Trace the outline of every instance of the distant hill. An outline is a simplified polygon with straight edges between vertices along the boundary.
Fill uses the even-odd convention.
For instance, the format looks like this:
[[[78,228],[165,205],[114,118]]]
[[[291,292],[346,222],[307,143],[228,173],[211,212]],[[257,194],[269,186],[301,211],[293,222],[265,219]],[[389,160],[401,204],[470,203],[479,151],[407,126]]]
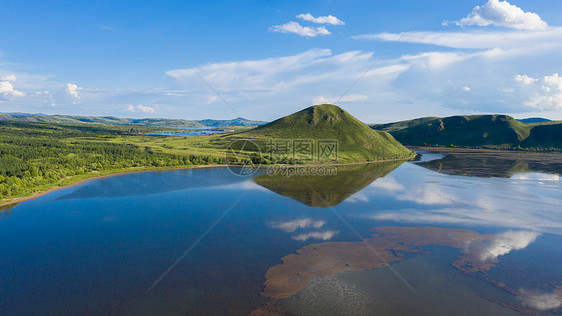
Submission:
[[[313,106],[263,125],[256,128],[227,136],[225,138],[230,138],[250,139],[260,143],[260,148],[267,148],[266,141],[270,139],[305,140],[337,140],[339,158],[347,162],[355,161],[359,162],[401,158],[411,156],[412,152],[403,146],[388,133],[374,130],[337,106],[328,104]]]
[[[534,123],[547,122],[551,121],[551,120],[544,118],[535,117],[533,118],[517,119],[517,121],[525,123]]]
[[[456,116],[441,118],[425,118],[386,124],[380,124],[370,125],[374,129],[389,132],[399,141],[406,145],[423,146],[479,147],[485,148],[506,149],[560,150],[562,150],[562,121],[547,121],[535,123],[524,123],[506,115],[471,115],[469,116]]]
[[[175,128],[213,128],[229,126],[255,126],[267,123],[262,121],[254,121],[245,119],[240,117],[232,120],[214,120],[210,119],[202,120],[193,120],[173,119],[151,118],[138,119],[126,118],[121,118],[110,116],[82,116],[60,115],[31,114],[21,113],[0,113],[0,121],[10,121],[33,122],[73,124],[86,123],[107,124],[112,125],[135,126],[145,126]]]
[[[390,133],[407,128],[413,126],[439,119],[438,117],[425,117],[409,120],[400,121],[391,123],[381,124],[374,124],[370,125],[373,129],[378,130],[385,131]]]
[[[237,126],[245,126],[243,127],[252,126],[257,126],[262,125],[267,123],[268,122],[260,121],[250,120],[243,118],[239,117],[231,120],[216,120],[208,119],[196,121],[206,127],[213,127],[218,128],[216,127]]]

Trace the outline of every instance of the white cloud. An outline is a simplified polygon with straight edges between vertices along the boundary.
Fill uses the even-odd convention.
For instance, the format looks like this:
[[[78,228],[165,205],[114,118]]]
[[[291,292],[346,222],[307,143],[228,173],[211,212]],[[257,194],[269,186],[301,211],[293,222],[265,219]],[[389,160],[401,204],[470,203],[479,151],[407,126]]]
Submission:
[[[516,113],[550,111],[553,117],[562,115],[561,98],[558,92],[558,78],[554,75],[537,79],[522,75],[515,79],[517,86],[513,85],[513,69],[538,72],[547,71],[559,64],[556,57],[562,49],[562,27],[553,27],[543,30],[530,32],[525,30],[497,31],[429,32],[410,32],[401,39],[406,42],[441,46],[457,49],[444,51],[423,51],[415,55],[404,55],[393,60],[394,64],[409,64],[411,68],[391,84],[397,89],[407,86],[408,90],[402,89],[405,94],[417,96],[408,99],[415,99],[419,102],[435,102],[445,108],[452,109],[455,115],[459,110],[465,113],[495,112],[516,115]],[[356,39],[364,39],[390,41],[396,41],[402,34],[379,33],[355,36]],[[463,93],[463,85],[471,88],[470,94]],[[427,110],[428,115],[435,115]]]
[[[523,49],[523,53],[534,51],[532,46],[539,46],[539,49],[543,51],[549,48],[558,50],[562,45],[562,27],[553,27],[545,30],[532,32],[524,31],[476,31],[454,32],[432,32],[428,31],[412,32],[406,34],[402,37],[401,42],[435,45],[454,48],[479,49],[484,49],[501,48],[505,50],[514,49]],[[404,34],[400,33],[377,33],[375,34],[365,34],[353,36],[354,39],[363,40],[380,40],[394,42]]]
[[[139,112],[146,113],[154,113],[155,111],[155,109],[151,107],[148,106],[138,105],[135,110],[135,108],[136,107],[130,104],[126,106],[124,111],[134,113],[138,110]]]
[[[543,30],[548,28],[547,23],[540,18],[540,16],[535,13],[529,12],[525,12],[520,8],[505,1],[493,0],[488,0],[488,2],[482,6],[476,6],[468,16],[455,23],[460,26],[473,26],[471,25],[484,26],[493,25],[507,27],[522,30]]]
[[[294,220],[282,222],[275,222],[270,224],[270,227],[275,228],[288,233],[296,231],[297,229],[310,228],[310,227],[317,228],[324,226],[326,222],[322,220],[315,220],[311,218],[300,218]]]
[[[248,114],[239,113],[243,116],[251,116],[256,117],[256,113],[266,115],[266,119],[273,119],[301,109],[313,101],[323,101],[318,98],[323,97],[328,101],[334,102],[345,89],[367,70],[375,60],[372,52],[350,51],[335,55],[328,49],[313,49],[295,55],[209,64],[200,66],[195,69],[238,111],[244,107]],[[385,102],[384,98],[389,92],[389,84],[409,69],[410,65],[402,61],[398,64],[382,61],[365,76],[345,99],[346,102],[356,101],[354,115],[366,113],[360,107],[367,107],[366,111],[372,110],[374,101]],[[190,89],[198,88],[208,96],[208,88],[201,84],[201,80],[189,69],[175,69],[166,71],[167,75],[178,80],[180,85]],[[217,102],[212,107],[224,111],[224,105]],[[200,104],[207,103],[208,99],[196,101]]]
[[[499,257],[507,254],[514,250],[520,250],[525,248],[536,240],[541,234],[537,232],[528,231],[511,231],[496,235],[496,236],[491,242],[481,249],[478,249],[479,253],[479,259],[483,261],[495,260]]]
[[[66,93],[71,96],[77,99],[79,99],[78,90],[80,89],[76,84],[68,83],[67,83],[64,88]]]
[[[332,104],[339,100],[340,104],[342,102],[351,102],[367,100],[369,96],[358,94],[352,94],[344,96],[340,100],[339,97],[331,97],[319,96],[315,97],[311,100],[313,105],[322,104]]]
[[[139,105],[137,106],[138,110],[139,110],[144,113],[154,113],[155,111],[155,109],[151,107],[147,106]]]
[[[0,81],[9,81],[13,82],[16,81],[16,76],[14,74],[10,74],[8,75],[7,75],[0,77]]]
[[[511,176],[511,179],[515,179],[520,180],[537,182],[554,181],[560,181],[560,175],[558,174],[541,173],[535,172],[530,172],[528,173],[518,173]]]
[[[538,81],[538,79],[530,77],[526,75],[515,75],[514,78],[517,81],[522,83],[526,85],[529,85],[537,81]]]
[[[299,241],[305,241],[309,239],[316,239],[325,241],[330,239],[338,233],[337,231],[325,231],[323,232],[311,232],[297,235],[290,237],[293,239]]]
[[[367,202],[369,201],[369,197],[366,195],[360,192],[359,192],[349,197],[344,201],[352,203],[361,202]]]
[[[322,85],[321,91],[333,91],[325,84],[331,84],[343,92],[343,87],[357,79],[373,63],[372,52],[351,51],[335,55],[328,49],[314,49],[298,54],[289,56],[268,58],[259,60],[251,60],[209,64],[196,68],[197,72],[218,89],[222,91],[226,90],[247,91],[254,94],[282,94],[287,98],[287,91],[292,88],[299,88],[306,84]],[[362,82],[374,84],[373,80],[391,80],[408,69],[408,65],[387,65],[374,69],[363,78]],[[197,84],[201,80],[189,69],[166,70],[167,75],[183,82],[190,86]],[[363,99],[363,94],[357,94],[350,95],[349,99]],[[319,95],[317,94],[310,96],[309,100]],[[306,87],[306,91],[310,93],[310,88]]]
[[[553,73],[555,74],[545,76],[541,79],[533,78],[526,75],[516,75],[513,79],[523,84],[520,88],[520,93],[527,99],[523,102],[526,106],[541,110],[562,109],[562,77],[560,77],[558,73]]]
[[[421,68],[439,69],[445,67],[449,65],[466,59],[475,56],[470,54],[465,54],[453,52],[428,52],[424,53],[421,53],[417,55],[406,55],[401,57],[401,59],[406,61]]]
[[[449,193],[444,192],[432,186],[427,186],[424,188],[420,188],[413,190],[407,192],[409,193],[396,197],[400,200],[411,201],[421,204],[430,205],[439,205],[452,204],[456,202],[456,198]]]
[[[555,293],[543,293],[536,291],[530,291],[522,289],[517,297],[522,303],[525,306],[540,310],[549,310],[558,308],[562,306],[561,297]]]
[[[373,182],[373,183],[369,186],[377,189],[381,189],[393,192],[395,191],[399,191],[404,190],[404,186],[398,182],[391,176],[385,176],[387,177],[380,178]]]
[[[468,92],[472,89],[471,88],[467,86],[463,86],[462,89],[463,91]]]
[[[308,37],[315,37],[319,35],[328,35],[332,33],[322,26],[318,27],[304,27],[297,22],[291,21],[281,25],[274,25],[269,29],[274,32],[287,33],[293,33],[301,36]]]
[[[319,24],[343,25],[346,23],[336,17],[331,15],[325,16],[321,16],[315,17],[309,13],[305,13],[307,14],[300,14],[296,16],[297,18]]]
[[[19,97],[21,96],[25,96],[25,93],[22,92],[14,89],[14,88],[10,81],[0,81],[0,94],[4,95],[5,96],[15,96]]]

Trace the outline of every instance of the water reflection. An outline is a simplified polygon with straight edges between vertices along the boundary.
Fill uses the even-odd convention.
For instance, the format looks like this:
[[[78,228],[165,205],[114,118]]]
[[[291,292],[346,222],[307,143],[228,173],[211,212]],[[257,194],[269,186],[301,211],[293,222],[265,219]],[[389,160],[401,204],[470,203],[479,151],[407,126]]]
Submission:
[[[526,307],[530,307],[530,308],[544,311],[556,309],[562,306],[562,287],[559,287],[550,293],[547,293],[536,290],[531,290],[521,289],[518,295],[518,299],[521,304]]]
[[[191,189],[229,185],[245,181],[247,179],[235,175],[226,168],[202,168],[196,170],[192,169],[170,170],[172,171],[154,171],[134,173],[123,175],[118,175],[87,182],[71,192],[58,198],[58,200],[89,198],[110,198],[132,196],[139,196]],[[165,172],[166,176],[161,175]]]
[[[326,220],[316,220],[309,217],[299,218],[291,220],[272,222],[268,224],[269,227],[277,229],[290,234],[296,232],[295,234],[292,234],[291,239],[299,241],[306,241],[309,239],[323,240],[324,241],[331,239],[340,232],[336,231],[330,230],[319,230],[326,224]]]
[[[497,234],[481,234],[471,230],[430,227],[379,227],[371,230],[372,236],[360,242],[336,242],[311,244],[297,250],[295,254],[290,254],[282,258],[283,263],[270,268],[265,275],[266,279],[263,295],[268,298],[281,299],[289,298],[307,287],[314,277],[335,275],[347,271],[363,271],[386,267],[393,262],[404,260],[406,253],[426,253],[422,247],[431,246],[442,246],[460,249],[457,260],[451,263],[455,268],[467,274],[491,281],[494,285],[518,296],[519,306],[514,301],[500,302],[505,306],[522,311],[527,307],[542,310],[550,310],[560,307],[562,282],[559,278],[553,280],[555,287],[549,292],[542,292],[513,288],[501,280],[494,279],[488,272],[500,262],[500,257],[508,256],[512,251],[525,249],[542,234],[529,231],[510,231]]]
[[[300,218],[292,220],[279,222],[274,222],[269,225],[272,227],[288,233],[293,232],[298,229],[313,227],[314,228],[319,228],[325,225],[327,221],[321,220],[315,220],[309,217],[307,218]]]
[[[276,193],[300,202],[311,207],[318,207],[322,208],[335,206],[354,195],[377,179],[386,176],[404,162],[386,162],[384,163],[361,164],[355,165],[337,166],[337,175],[295,176],[261,174],[252,179],[254,182]]]
[[[537,232],[527,231],[510,231],[496,235],[495,237],[485,242],[477,244],[472,244],[471,247],[467,248],[465,254],[481,262],[489,263],[490,262],[497,262],[497,257],[509,254],[513,250],[520,250],[525,248],[536,240],[541,234]]]
[[[510,179],[483,177],[451,177],[445,174],[433,172],[419,167],[418,163],[410,163],[402,166],[400,170],[376,181],[360,192],[368,199],[364,202],[356,201],[358,211],[352,210],[347,214],[361,218],[369,218],[377,221],[394,222],[410,224],[490,226],[537,231],[562,235],[562,218],[559,213],[562,208],[562,183],[557,175],[536,173],[517,173]]]
[[[559,153],[540,153],[518,152],[478,151],[456,151],[435,149],[447,156],[439,159],[418,162],[417,164],[424,167],[444,174],[455,175],[481,177],[504,177],[509,178],[516,174],[521,173],[537,172],[551,174],[558,174],[562,173],[562,155]]]
[[[515,172],[510,177],[462,177],[436,172],[417,163],[340,166],[335,177],[271,177],[260,174],[254,181],[233,175],[225,168],[185,170],[124,175],[90,181],[54,194],[62,199],[44,199],[44,203],[22,203],[13,214],[0,222],[0,238],[11,242],[0,244],[0,309],[6,314],[102,314],[112,310],[116,314],[246,314],[262,305],[266,299],[255,294],[263,289],[264,276],[269,269],[283,263],[276,273],[269,273],[266,293],[276,297],[302,290],[288,299],[307,293],[298,304],[313,315],[341,313],[400,314],[394,307],[410,308],[401,314],[446,314],[456,310],[493,314],[507,306],[532,313],[543,311],[560,314],[561,288],[562,183],[557,174],[545,172]],[[145,289],[240,196],[251,191],[148,297]],[[391,264],[418,292],[410,297],[403,285],[389,269],[373,269]],[[316,208],[326,206],[325,200],[364,238],[359,238],[330,211]],[[273,304],[265,307],[266,312],[283,312]],[[427,154],[419,163],[427,162],[429,157],[444,158],[438,155]],[[373,273],[380,273],[381,278],[372,279]],[[313,301],[322,295],[327,300]]]
[[[11,215],[13,211],[11,210],[16,207],[20,203],[12,203],[14,204],[9,204],[0,206],[0,218],[5,217],[7,217]]]

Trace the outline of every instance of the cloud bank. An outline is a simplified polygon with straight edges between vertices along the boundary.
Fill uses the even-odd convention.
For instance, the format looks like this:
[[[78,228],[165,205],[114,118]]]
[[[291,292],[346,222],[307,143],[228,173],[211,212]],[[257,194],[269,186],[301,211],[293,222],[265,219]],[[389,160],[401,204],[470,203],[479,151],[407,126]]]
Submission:
[[[506,27],[521,30],[543,30],[548,28],[547,23],[540,18],[540,16],[535,13],[529,12],[525,12],[520,8],[505,1],[493,0],[488,0],[488,2],[482,6],[476,6],[468,16],[456,22],[457,25],[462,26],[484,26],[493,25]]]

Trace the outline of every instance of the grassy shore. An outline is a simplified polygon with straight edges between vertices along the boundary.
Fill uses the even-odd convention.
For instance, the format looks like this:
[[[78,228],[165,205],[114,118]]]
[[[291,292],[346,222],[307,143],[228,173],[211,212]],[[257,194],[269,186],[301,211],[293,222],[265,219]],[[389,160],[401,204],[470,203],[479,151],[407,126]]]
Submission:
[[[3,206],[15,204],[26,201],[31,200],[44,195],[61,189],[79,185],[89,180],[102,178],[124,174],[153,171],[161,171],[178,170],[202,168],[224,167],[227,165],[195,165],[197,166],[173,167],[143,167],[114,170],[108,170],[101,172],[94,172],[66,178],[57,183],[50,184],[37,187],[35,189],[7,199],[0,200],[0,207]]]

